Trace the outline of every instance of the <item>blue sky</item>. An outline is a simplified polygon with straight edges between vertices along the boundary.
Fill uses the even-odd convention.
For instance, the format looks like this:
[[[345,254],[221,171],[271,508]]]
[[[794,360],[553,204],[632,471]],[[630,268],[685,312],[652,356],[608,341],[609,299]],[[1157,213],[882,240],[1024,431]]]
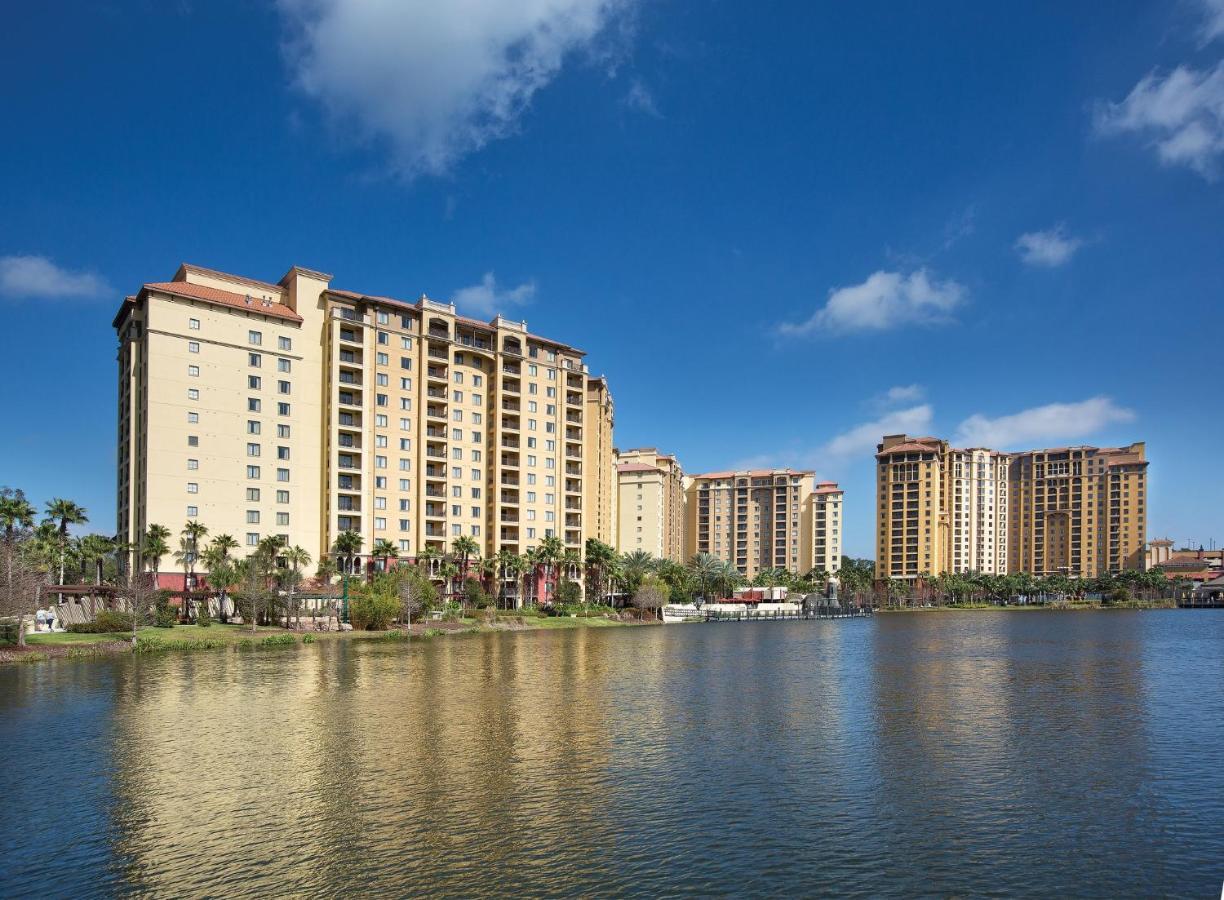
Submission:
[[[500,309],[539,332],[585,348],[592,371],[608,374],[617,404],[617,443],[675,451],[689,472],[760,463],[806,465],[847,488],[847,550],[872,555],[874,444],[885,430],[933,433],[1003,448],[1147,440],[1151,466],[1150,533],[1198,543],[1220,538],[1220,354],[1210,338],[1224,312],[1224,1],[992,4],[641,2],[618,0],[365,4],[350,0],[34,4],[9,14],[0,37],[0,87],[7,130],[0,147],[0,300],[8,414],[0,454],[0,483],[83,502],[97,530],[113,529],[115,357],[111,317],[123,294],[170,276],[182,260],[274,281],[293,263],[334,272],[334,286],[403,297],[455,298],[474,315]]]

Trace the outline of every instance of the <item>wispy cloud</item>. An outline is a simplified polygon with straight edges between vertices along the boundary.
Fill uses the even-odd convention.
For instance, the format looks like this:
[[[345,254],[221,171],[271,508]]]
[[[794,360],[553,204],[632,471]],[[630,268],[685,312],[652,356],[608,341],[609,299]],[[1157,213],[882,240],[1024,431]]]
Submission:
[[[1142,78],[1121,103],[1107,103],[1098,107],[1095,122],[1098,132],[1107,136],[1134,134],[1148,141],[1164,165],[1188,167],[1210,182],[1218,178],[1220,161],[1224,154],[1224,60],[1212,69],[1200,70],[1181,65],[1165,76],[1155,71]]]
[[[899,272],[876,271],[860,284],[832,289],[826,304],[801,323],[781,323],[776,330],[781,336],[800,337],[822,332],[844,333],[866,331],[881,331],[905,325],[936,325],[950,322],[954,311],[963,304],[967,291],[962,285],[952,280],[940,281],[932,278],[924,268],[906,275]]]
[[[926,394],[925,387],[919,384],[910,384],[891,387],[873,399],[873,405],[879,408],[892,408],[899,405],[910,403],[916,403],[924,399]]]
[[[658,108],[652,92],[642,80],[636,78],[632,81],[623,101],[628,108],[656,118],[663,118]]]
[[[506,314],[511,308],[528,304],[535,295],[536,287],[534,281],[525,282],[511,289],[499,289],[493,272],[486,272],[478,284],[458,289],[452,296],[452,300],[458,308],[469,314],[489,318],[496,314]]]
[[[0,297],[15,299],[94,299],[110,295],[114,292],[102,277],[90,272],[72,271],[57,265],[47,257],[34,255],[12,255],[0,257]]]
[[[1200,29],[1200,36],[1204,42],[1209,42],[1217,38],[1224,37],[1224,0],[1200,0],[1202,5],[1203,19]]]
[[[1033,266],[1054,268],[1067,264],[1083,244],[1083,240],[1068,234],[1064,224],[1061,223],[1048,230],[1024,233],[1016,240],[1015,247],[1024,263]]]
[[[1109,397],[1097,396],[1081,402],[1069,403],[1054,403],[1025,410],[1014,414],[993,418],[980,414],[973,415],[963,421],[956,432],[955,441],[960,446],[980,446],[995,449],[1015,449],[1087,437],[1110,425],[1132,422],[1136,417],[1133,411],[1116,405]]]
[[[819,457],[836,463],[852,458],[868,456],[875,452],[875,448],[885,434],[909,433],[921,433],[929,430],[933,417],[933,407],[929,404],[922,404],[888,413],[874,420],[861,423],[837,435],[822,447]]]
[[[458,159],[514,132],[535,94],[555,78],[567,58],[582,50],[598,57],[601,37],[625,37],[632,29],[611,27],[630,16],[635,0],[467,0],[461,3],[399,3],[362,0],[276,0],[289,31],[285,54],[297,87],[322,105],[338,127],[388,147],[392,167],[403,177],[446,173]]]

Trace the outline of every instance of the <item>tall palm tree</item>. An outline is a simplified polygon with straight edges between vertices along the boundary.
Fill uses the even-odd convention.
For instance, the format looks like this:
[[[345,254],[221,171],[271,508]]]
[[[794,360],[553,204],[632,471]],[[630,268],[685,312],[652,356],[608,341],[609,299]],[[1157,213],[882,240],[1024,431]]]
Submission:
[[[594,594],[597,603],[604,599],[607,567],[616,554],[615,548],[595,538],[588,538],[584,546],[586,560],[588,595]]]
[[[557,576],[559,572],[559,565],[563,558],[565,549],[562,540],[554,535],[546,535],[541,541],[540,545],[537,549],[537,561],[542,569],[544,577],[545,600],[551,600],[551,595],[555,592]]]
[[[59,583],[63,584],[66,557],[68,548],[68,529],[70,525],[88,523],[87,510],[73,501],[60,498],[54,498],[46,503],[46,511],[48,518],[56,523],[59,539]]]
[[[89,534],[82,537],[79,543],[79,551],[84,562],[94,564],[94,585],[101,585],[105,558],[114,552],[116,548],[116,543],[114,539],[100,534]]]
[[[459,567],[450,559],[445,559],[439,568],[439,574],[447,590],[450,594],[452,599],[456,589],[455,580],[458,576],[460,571]]]
[[[219,618],[222,624],[228,623],[227,603],[229,588],[237,578],[230,552],[240,547],[237,540],[227,533],[220,533],[214,536],[202,558],[207,567],[209,586],[218,592],[219,604]]]
[[[0,525],[4,530],[5,541],[11,540],[16,532],[32,527],[36,513],[35,509],[26,499],[20,491],[14,491],[0,496]]]
[[[357,532],[352,530],[346,530],[338,534],[333,544],[333,552],[340,558],[342,573],[353,574],[354,564],[360,553],[364,538]]]
[[[296,545],[282,549],[282,553],[289,575],[285,580],[287,591],[287,624],[292,624],[292,618],[295,611],[294,591],[301,578],[301,569],[309,564],[311,560],[310,554],[302,547]],[[300,612],[297,619],[300,625]]]
[[[709,601],[709,589],[717,581],[720,571],[720,560],[709,553],[698,553],[689,560],[688,567],[701,586],[701,593],[703,600]]]
[[[199,556],[202,540],[208,533],[208,528],[202,522],[191,520],[185,523],[181,533],[182,537],[188,541],[190,554],[188,561],[189,565],[185,572],[185,590],[195,586],[195,563]]]
[[[389,540],[385,539],[377,539],[372,547],[371,554],[374,559],[383,561],[383,569],[389,568],[388,560],[398,558],[398,551],[394,544]]]
[[[641,550],[636,550],[622,556],[621,560],[623,576],[628,594],[634,594],[644,578],[654,570],[655,560],[648,552]]]
[[[470,558],[480,553],[480,547],[472,537],[464,535],[454,539],[452,546],[453,553],[459,557],[461,578],[465,583],[468,575]]]
[[[150,562],[150,569],[154,577],[154,583],[157,584],[161,560],[169,551],[166,541],[170,535],[169,528],[156,524],[150,524],[141,546],[141,554]]]

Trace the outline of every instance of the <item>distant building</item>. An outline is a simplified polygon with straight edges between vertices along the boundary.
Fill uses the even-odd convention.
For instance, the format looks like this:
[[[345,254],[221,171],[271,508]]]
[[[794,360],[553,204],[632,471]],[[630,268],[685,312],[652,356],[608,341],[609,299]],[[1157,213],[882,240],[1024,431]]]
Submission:
[[[769,569],[784,568],[801,575],[817,567],[832,572],[840,567],[842,512],[842,491],[832,482],[823,482],[819,495],[813,487],[813,472],[787,469],[715,472],[692,477],[687,491],[686,538],[688,556],[703,552],[732,563],[747,579]],[[817,563],[816,540],[820,531],[820,559]]]
[[[645,551],[656,557],[680,562],[684,560],[684,474],[675,455],[661,453],[654,446],[618,451],[616,468],[618,519],[616,546],[621,552]]]
[[[957,449],[941,438],[886,435],[877,449],[877,576],[906,579],[962,572],[1061,574],[1084,577],[1127,569],[1143,569],[1146,525],[1146,461],[1142,442],[1120,448],[1064,447],[1007,454],[984,448]]]

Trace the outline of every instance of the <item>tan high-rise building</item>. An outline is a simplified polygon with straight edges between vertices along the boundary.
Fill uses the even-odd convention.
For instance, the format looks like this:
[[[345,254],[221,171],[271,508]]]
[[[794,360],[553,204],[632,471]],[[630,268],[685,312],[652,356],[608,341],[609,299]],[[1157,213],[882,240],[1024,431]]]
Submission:
[[[835,482],[817,482],[807,501],[807,516],[811,539],[812,555],[808,570],[819,570],[832,574],[840,571],[842,554],[841,539],[841,523],[843,512],[844,493]]]
[[[171,282],[147,284],[125,302],[113,322],[120,340],[118,532],[133,543],[154,522],[177,532],[188,519],[205,523],[213,535],[227,532],[249,547],[271,533],[306,548],[316,560],[345,529],[361,534],[365,555],[382,539],[410,558],[424,547],[446,552],[459,535],[474,538],[486,556],[504,547],[523,553],[551,534],[577,550],[594,527],[585,517],[584,500],[601,508],[601,491],[587,486],[611,451],[611,399],[603,383],[593,403],[582,350],[529,333],[525,323],[497,317],[487,323],[458,315],[453,305],[422,298],[414,303],[330,288],[331,276],[295,267],[275,285],[184,264]],[[601,433],[588,441],[588,427]]]
[[[583,512],[587,526],[587,536],[614,547],[616,539],[618,493],[616,467],[616,451],[614,445],[614,406],[606,377],[588,378],[586,389],[586,409],[583,424],[585,435],[584,461],[590,470],[584,474]],[[575,414],[567,412],[567,418]]]
[[[627,553],[642,550],[656,557],[680,562],[684,560],[684,476],[681,466],[674,455],[660,453],[655,447],[617,451],[618,526],[616,548]]]
[[[877,576],[907,579],[950,573],[980,572],[998,574],[1018,571],[1091,577],[1103,572],[1142,567],[1146,521],[1143,444],[1118,449],[1088,447],[1060,448],[1009,454],[982,448],[958,449],[935,437],[885,436],[877,451]]]
[[[688,555],[707,553],[729,562],[748,578],[770,569],[782,568],[801,574],[823,566],[829,572],[836,571],[830,558],[836,546],[840,566],[842,492],[833,483],[822,482],[823,493],[814,497],[813,472],[787,469],[707,473],[692,477],[687,492],[686,536]],[[824,531],[821,552],[824,566],[816,564],[816,540],[818,531]]]
[[[1088,578],[1109,572],[1145,569],[1147,498],[1145,444],[1140,442],[1122,448],[1068,447],[1012,453],[1010,467],[1011,503],[1010,509],[1012,538],[1009,547],[1010,569],[1042,575],[1059,574]]]

